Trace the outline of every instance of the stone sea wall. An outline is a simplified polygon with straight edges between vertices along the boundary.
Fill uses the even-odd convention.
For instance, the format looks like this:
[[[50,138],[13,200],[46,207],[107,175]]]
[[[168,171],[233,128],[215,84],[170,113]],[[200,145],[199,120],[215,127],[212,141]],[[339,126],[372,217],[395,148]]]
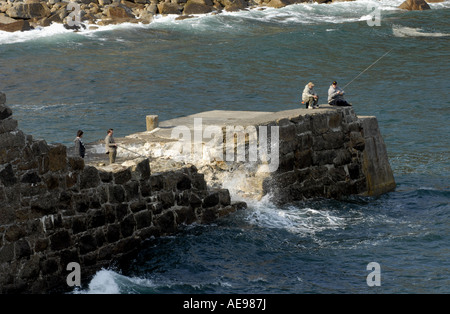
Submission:
[[[280,164],[278,170],[270,176],[264,178],[262,184],[263,194],[271,194],[274,201],[283,203],[317,197],[340,198],[351,195],[361,195],[370,196],[379,195],[394,190],[396,185],[389,162],[386,147],[379,130],[376,117],[357,117],[352,107],[344,107],[317,113],[302,115],[286,112],[282,115],[285,117],[275,121],[275,125],[279,126],[280,152]]]
[[[151,237],[175,233],[181,224],[207,223],[245,206],[245,202],[231,203],[229,191],[224,189],[209,189],[203,176],[194,166],[158,173],[151,173],[148,159],[143,158],[130,161],[125,165],[114,165],[99,167],[85,165],[84,159],[68,156],[66,147],[62,145],[48,145],[44,140],[35,140],[18,129],[18,123],[12,116],[12,110],[5,105],[5,95],[0,92],[0,293],[45,293],[53,290],[67,288],[66,279],[69,273],[66,266],[74,261],[80,265],[82,281],[88,280],[95,272],[137,252],[143,241]]]
[[[212,187],[229,189],[233,195],[257,200],[269,195],[273,202],[279,204],[320,197],[340,199],[352,195],[375,196],[394,190],[396,185],[384,141],[379,129],[376,117],[356,116],[353,107],[335,107],[321,104],[319,109],[310,110],[301,108],[276,112],[232,111],[215,110],[162,122],[159,129],[133,134],[121,140],[121,145],[128,148],[120,153],[132,156],[134,152],[157,159],[175,160],[184,154],[185,165],[192,164],[204,175],[207,182]],[[179,126],[185,127],[191,131],[181,136],[183,145],[176,139],[178,132],[171,133]],[[251,159],[252,151],[254,157],[259,149],[258,158]],[[227,151],[230,147],[233,153],[229,157]],[[194,122],[201,119],[202,127]],[[191,149],[186,151],[186,141]],[[237,158],[240,151],[243,158]],[[195,148],[200,147],[202,151]]]
[[[176,233],[180,225],[209,222],[247,206],[244,202],[231,202],[231,195],[257,199],[269,194],[274,203],[280,204],[320,197],[339,199],[353,195],[374,196],[394,190],[396,185],[389,162],[386,147],[380,132],[376,117],[357,116],[352,107],[333,107],[323,104],[319,110],[297,109],[275,112],[211,111],[162,122],[163,127],[117,139],[120,143],[119,157],[126,162],[106,166],[101,163],[86,163],[82,158],[69,156],[64,145],[49,145],[43,140],[35,140],[20,130],[10,108],[5,105],[5,95],[0,92],[0,293],[42,293],[67,288],[68,264],[74,262],[80,265],[84,283],[102,267],[108,267],[137,253],[141,244],[148,238]],[[195,138],[195,118],[203,118],[204,127],[216,125],[217,133],[213,141],[206,136],[190,143],[194,146],[200,145],[209,157],[225,152],[227,139],[236,144],[235,152],[244,147],[247,160],[255,140],[270,147],[270,160],[245,161],[196,158],[180,161],[180,142],[172,137],[172,130],[180,125],[190,126]],[[267,135],[263,142],[261,134],[226,133],[229,126],[244,133],[252,129]],[[262,171],[276,160],[274,171]],[[133,159],[137,155],[150,156],[151,162],[146,158]],[[103,152],[98,158],[106,158]]]

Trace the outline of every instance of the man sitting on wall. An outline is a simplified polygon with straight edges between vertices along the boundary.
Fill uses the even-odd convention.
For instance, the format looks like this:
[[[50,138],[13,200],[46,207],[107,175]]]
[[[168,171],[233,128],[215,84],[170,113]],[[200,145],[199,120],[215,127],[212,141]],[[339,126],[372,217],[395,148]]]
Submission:
[[[343,90],[337,86],[337,82],[335,81],[334,80],[328,91],[328,103],[333,106],[350,106],[352,105],[345,100],[343,95],[345,94]]]
[[[302,94],[302,99],[304,104],[305,104],[307,109],[319,108],[319,106],[317,105],[319,97],[318,96],[313,89],[314,85],[311,81],[305,87]]]

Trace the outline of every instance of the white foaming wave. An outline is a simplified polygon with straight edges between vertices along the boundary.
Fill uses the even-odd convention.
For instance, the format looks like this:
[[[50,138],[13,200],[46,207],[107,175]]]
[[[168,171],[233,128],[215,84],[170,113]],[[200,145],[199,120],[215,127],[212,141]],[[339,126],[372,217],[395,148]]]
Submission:
[[[176,287],[189,286],[197,290],[202,290],[209,285],[229,288],[233,287],[231,283],[220,278],[213,279],[205,281],[193,282],[181,282],[177,280],[175,281],[169,278],[161,278],[157,284],[152,279],[137,277],[129,277],[118,273],[109,269],[102,269],[96,273],[89,283],[87,288],[84,289],[76,288],[70,293],[75,294],[132,294],[158,290],[159,289],[178,289]]]
[[[283,229],[295,234],[313,234],[324,230],[335,229],[340,229],[345,227],[347,223],[345,218],[339,217],[329,210],[325,209],[319,210],[307,207],[290,206],[286,208],[280,208],[270,201],[271,195],[267,195],[259,201],[248,201],[249,209],[247,210],[248,214],[246,220],[251,224],[266,228]]]
[[[446,33],[439,33],[427,32],[420,28],[405,27],[400,25],[393,25],[392,29],[394,36],[399,37],[445,37],[450,36],[450,34]]]
[[[96,273],[89,283],[87,289],[76,289],[71,293],[78,294],[112,294],[133,293],[133,287],[138,288],[154,288],[155,286],[152,280],[146,278],[134,277],[130,277],[122,275],[112,270],[108,269],[102,269]]]
[[[141,28],[150,29],[167,28],[174,29],[178,28],[189,30],[211,30],[211,24],[215,31],[239,31],[239,23],[225,18],[230,15],[245,20],[253,20],[261,22],[292,25],[299,24],[338,24],[362,21],[372,19],[372,7],[378,8],[383,11],[401,10],[397,7],[405,0],[358,0],[347,2],[337,2],[329,4],[307,3],[296,4],[277,9],[265,7],[259,7],[233,12],[224,11],[217,15],[211,14],[196,15],[192,19],[176,20],[179,15],[156,16],[151,24],[131,23],[126,23],[115,25],[100,26],[96,25],[86,25],[86,29],[76,32],[65,29],[63,25],[55,23],[47,27],[41,27],[28,31],[11,33],[0,31],[0,44],[11,44],[53,37],[60,35],[67,36],[82,36],[94,38],[100,41],[105,40],[97,33],[114,31],[118,29],[131,28],[136,29]],[[450,8],[450,0],[439,3],[431,3],[430,6],[434,9],[443,9]]]
[[[80,290],[76,289],[73,293],[78,294],[119,294],[120,292],[119,286],[117,282],[117,277],[118,279],[119,274],[111,270],[101,269],[103,270],[98,271],[89,283],[88,288],[84,290]]]
[[[74,33],[72,31],[65,29],[63,25],[54,23],[47,27],[39,27],[35,29],[27,31],[19,32],[12,32],[0,31],[0,45],[5,44],[11,44],[41,39],[42,38],[52,37],[57,35],[69,33]]]
[[[141,23],[125,23],[113,25],[107,25],[103,26],[97,25],[85,24],[85,29],[76,32],[65,28],[63,24],[57,23],[53,23],[49,26],[45,27],[38,27],[29,31],[17,32],[12,32],[0,31],[0,45],[9,44],[40,40],[49,38],[53,38],[56,36],[71,36],[72,38],[76,38],[80,36],[91,37],[96,37],[100,41],[105,40],[104,38],[94,35],[97,33],[114,31],[118,29],[135,28],[142,28],[148,26]]]

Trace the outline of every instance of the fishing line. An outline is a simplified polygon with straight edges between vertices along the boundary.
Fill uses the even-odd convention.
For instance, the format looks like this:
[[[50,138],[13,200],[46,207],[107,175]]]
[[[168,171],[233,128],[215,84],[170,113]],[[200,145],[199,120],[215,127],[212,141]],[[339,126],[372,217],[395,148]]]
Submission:
[[[118,145],[116,146],[131,152],[141,157],[145,158],[149,158],[149,157],[142,155],[136,152],[124,147],[125,146]]]
[[[378,59],[370,65],[364,70],[361,72],[354,78],[341,89],[344,89],[360,76],[369,69],[383,58],[393,50],[395,48],[391,48],[389,51],[384,54]]]

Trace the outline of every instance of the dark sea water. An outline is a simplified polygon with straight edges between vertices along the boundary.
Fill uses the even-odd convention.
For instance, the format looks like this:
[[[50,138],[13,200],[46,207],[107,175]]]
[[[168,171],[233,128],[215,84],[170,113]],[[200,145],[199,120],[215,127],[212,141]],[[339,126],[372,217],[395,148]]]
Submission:
[[[209,225],[187,226],[174,236],[148,240],[137,258],[119,268],[99,270],[88,286],[78,289],[77,293],[339,293],[450,293],[450,125],[449,89],[450,75],[450,2],[431,4],[432,11],[408,12],[396,9],[401,0],[359,0],[328,5],[302,4],[279,9],[256,10],[198,17],[176,22],[173,16],[159,17],[150,25],[128,25],[104,27],[97,30],[72,33],[58,25],[23,33],[0,33],[0,90],[4,92],[21,129],[36,138],[72,145],[77,129],[83,129],[87,143],[104,137],[107,129],[113,127],[117,138],[145,130],[145,115],[156,114],[163,120],[214,109],[275,111],[297,108],[302,89],[308,81],[313,81],[323,101],[332,80],[343,86],[355,79],[345,90],[357,115],[376,115],[386,145],[398,188],[393,192],[374,198],[352,197],[344,201],[316,200],[277,206],[268,197],[258,202],[248,200],[249,208]],[[369,287],[366,280],[371,271],[366,268],[371,261],[380,264],[381,286]],[[374,9],[380,10],[381,26],[369,26]]]

